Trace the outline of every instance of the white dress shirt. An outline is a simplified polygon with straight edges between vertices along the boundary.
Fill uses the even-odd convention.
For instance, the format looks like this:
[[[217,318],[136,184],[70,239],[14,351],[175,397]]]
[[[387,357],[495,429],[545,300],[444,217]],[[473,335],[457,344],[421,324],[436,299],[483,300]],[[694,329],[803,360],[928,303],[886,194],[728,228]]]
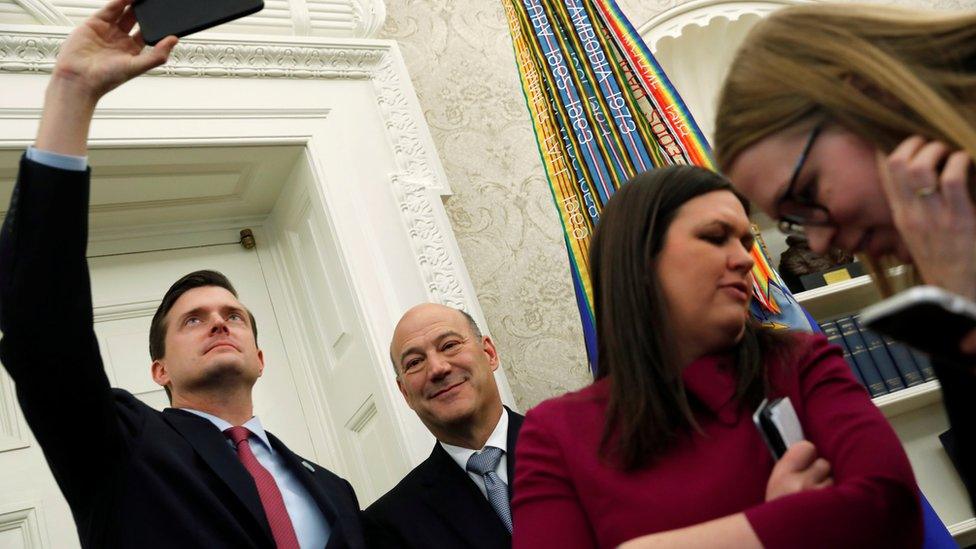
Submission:
[[[331,532],[330,526],[312,496],[291,470],[287,468],[282,458],[272,447],[258,418],[255,416],[243,425],[252,433],[248,439],[251,450],[264,468],[273,476],[280,491],[300,545],[302,549],[320,549],[326,546]],[[201,411],[183,408],[184,410],[209,420],[222,432],[234,426],[223,419]],[[233,442],[227,437],[229,447],[234,448]]]
[[[30,160],[46,166],[67,170],[76,171],[85,171],[87,168],[87,156],[68,155],[46,151],[29,146],[26,152],[26,158]]]
[[[501,416],[495,428],[486,442],[485,447],[490,446],[499,448],[504,451],[495,471],[505,484],[509,484],[507,472],[507,440],[509,419],[507,410],[503,408]],[[467,471],[467,462],[473,454],[483,451],[484,447],[476,451],[471,449],[449,445],[442,442],[438,442],[450,456],[469,476],[487,499],[487,492],[482,475]]]

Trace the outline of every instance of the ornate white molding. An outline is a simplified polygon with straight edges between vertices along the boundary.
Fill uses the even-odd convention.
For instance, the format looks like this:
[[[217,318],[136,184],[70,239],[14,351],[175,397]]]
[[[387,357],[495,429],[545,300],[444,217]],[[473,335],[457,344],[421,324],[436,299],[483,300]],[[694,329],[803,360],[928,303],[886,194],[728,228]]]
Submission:
[[[384,117],[385,123],[402,175],[420,181],[432,183],[434,176],[429,157],[425,152],[425,145],[420,135],[420,127],[408,102],[409,98],[405,92],[401,74],[394,66],[396,60],[389,56],[383,59],[380,69],[375,74],[374,84],[378,92],[378,103]]]
[[[295,34],[301,36],[306,36],[311,34],[312,27],[310,15],[308,9],[306,0],[289,0],[290,10],[292,22],[294,26]]]
[[[723,18],[734,21],[745,15],[767,16],[770,12],[785,6],[809,2],[813,0],[693,0],[662,12],[638,27],[638,31],[652,49],[657,41],[666,36],[680,37],[686,27],[694,25],[705,27],[714,19]]]
[[[434,212],[431,200],[432,193],[424,184],[406,177],[394,176],[392,182],[403,219],[406,224],[413,252],[418,261],[426,286],[426,290],[432,301],[471,312],[471,302],[465,294],[463,286],[458,276],[458,267],[449,250],[442,229]]]
[[[356,30],[355,35],[366,37],[373,37],[377,35],[385,22],[386,14],[385,3],[381,0],[352,0],[353,14],[353,20]]]
[[[46,0],[13,0],[14,3],[21,6],[26,12],[44,24],[70,26],[72,23],[59,9],[50,2]]]
[[[391,42],[270,40],[257,41],[249,38],[236,37],[232,38],[214,37],[208,38],[186,39],[175,49],[168,64],[149,72],[154,75],[184,77],[281,78],[307,79],[373,79],[384,58],[390,54]],[[42,27],[26,28],[0,25],[0,72],[51,72],[58,51],[67,34],[67,29],[52,30]]]

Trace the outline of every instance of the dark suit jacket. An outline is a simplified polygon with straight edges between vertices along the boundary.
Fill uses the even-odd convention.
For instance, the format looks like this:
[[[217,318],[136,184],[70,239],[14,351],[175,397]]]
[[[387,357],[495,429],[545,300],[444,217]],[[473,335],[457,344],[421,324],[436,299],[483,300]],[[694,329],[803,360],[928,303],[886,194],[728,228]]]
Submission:
[[[0,359],[15,382],[21,408],[72,511],[83,547],[97,548],[269,548],[275,546],[255,485],[221,432],[206,419],[178,410],[155,411],[125,391],[109,388],[94,333],[89,278],[86,259],[89,174],[61,170],[22,160],[18,180],[0,236]],[[310,471],[295,454],[269,433],[269,439],[316,501],[333,529],[328,548],[365,547],[358,503],[349,483],[317,465]]]
[[[943,396],[943,404],[946,410],[955,443],[956,456],[954,462],[968,492],[972,508],[976,511],[976,422],[973,411],[972,400],[976,395],[976,375],[973,374],[973,365],[954,364],[945,360],[933,359],[932,363],[941,385]]]
[[[467,473],[461,469],[439,443],[435,443],[434,449],[429,457],[415,468],[396,486],[365,510],[367,534],[373,547],[434,548],[452,548],[457,547],[490,549],[511,547],[511,536],[485,497]],[[515,445],[524,417],[509,410],[509,420],[506,455],[510,497],[515,465]]]

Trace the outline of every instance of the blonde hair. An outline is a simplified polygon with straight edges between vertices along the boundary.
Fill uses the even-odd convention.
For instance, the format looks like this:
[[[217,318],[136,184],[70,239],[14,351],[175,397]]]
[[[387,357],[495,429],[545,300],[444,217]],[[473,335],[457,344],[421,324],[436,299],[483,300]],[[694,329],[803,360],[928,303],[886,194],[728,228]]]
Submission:
[[[736,55],[720,95],[715,134],[715,152],[720,168],[726,171],[744,150],[767,136],[819,116],[826,116],[887,152],[913,133],[941,140],[976,157],[976,12],[939,12],[856,4],[817,4],[784,8],[756,25]]]
[[[825,118],[837,123],[888,153],[910,134],[940,140],[976,158],[976,12],[940,12],[855,4],[812,4],[781,9],[756,25],[737,53],[720,94],[714,142],[715,154],[720,170],[727,171],[743,151],[768,136],[794,126],[803,127]],[[864,257],[883,296],[896,291],[888,273],[889,261]]]

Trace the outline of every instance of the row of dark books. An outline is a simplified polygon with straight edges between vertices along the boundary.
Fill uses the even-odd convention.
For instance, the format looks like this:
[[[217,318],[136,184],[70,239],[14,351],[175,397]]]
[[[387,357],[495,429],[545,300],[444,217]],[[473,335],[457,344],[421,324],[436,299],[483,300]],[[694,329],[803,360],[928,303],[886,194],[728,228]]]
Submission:
[[[888,394],[935,379],[935,375],[928,356],[891,339],[870,330],[861,325],[856,315],[823,322],[821,328],[830,342],[843,347],[844,357],[849,364],[856,378],[866,387],[872,398]]]

